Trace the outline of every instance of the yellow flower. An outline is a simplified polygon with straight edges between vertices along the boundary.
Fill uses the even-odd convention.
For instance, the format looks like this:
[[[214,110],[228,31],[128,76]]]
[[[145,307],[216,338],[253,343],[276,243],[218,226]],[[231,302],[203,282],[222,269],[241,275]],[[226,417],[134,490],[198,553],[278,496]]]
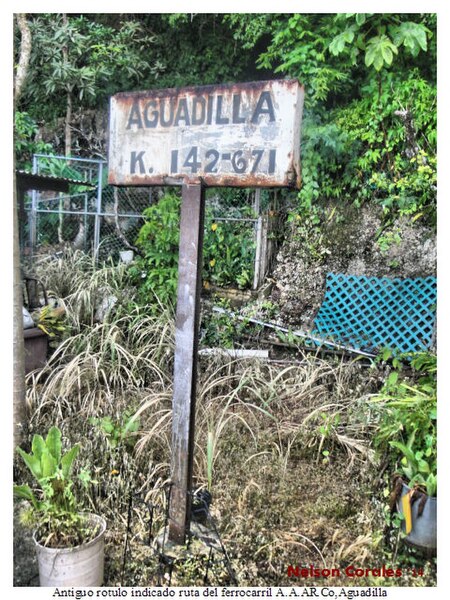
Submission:
[[[217,223],[213,223],[211,226],[211,230],[214,231],[216,231],[217,227],[218,229],[218,225]]]
[[[203,285],[205,289],[209,289],[210,285],[211,284],[207,281],[204,281]]]
[[[214,266],[216,262],[216,260],[214,259],[212,259],[209,264],[210,264],[211,267],[215,267]]]

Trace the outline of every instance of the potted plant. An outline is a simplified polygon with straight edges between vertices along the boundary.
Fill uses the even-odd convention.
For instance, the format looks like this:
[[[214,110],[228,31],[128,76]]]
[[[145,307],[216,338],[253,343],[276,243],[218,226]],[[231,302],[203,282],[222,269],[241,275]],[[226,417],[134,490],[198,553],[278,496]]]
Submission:
[[[393,364],[396,370],[392,371],[373,405],[379,416],[377,430],[374,436],[374,443],[386,461],[394,470],[390,500],[391,512],[397,511],[402,518],[402,527],[407,542],[431,553],[436,550],[437,492],[436,385],[436,355],[425,352],[404,356],[408,361],[406,370],[400,359],[394,359]]]
[[[402,518],[402,527],[408,543],[430,552],[435,552],[437,543],[437,498],[436,453],[430,455],[427,461],[422,450],[414,450],[412,444],[405,445],[399,442],[391,442],[392,447],[397,448],[403,455],[400,462],[400,473],[396,473],[393,478],[391,500],[391,512],[395,507]]]
[[[82,511],[74,493],[75,480],[72,474],[73,465],[79,451],[79,444],[75,445],[63,454],[61,432],[58,427],[51,427],[45,439],[40,435],[33,435],[31,454],[20,448],[16,449],[36,481],[39,490],[32,490],[29,485],[14,485],[15,495],[29,502],[29,508],[22,513],[22,522],[34,528],[33,538],[36,548],[39,568],[40,586],[101,586],[103,581],[105,520],[100,516]],[[86,486],[91,480],[89,474],[82,469],[77,477]]]

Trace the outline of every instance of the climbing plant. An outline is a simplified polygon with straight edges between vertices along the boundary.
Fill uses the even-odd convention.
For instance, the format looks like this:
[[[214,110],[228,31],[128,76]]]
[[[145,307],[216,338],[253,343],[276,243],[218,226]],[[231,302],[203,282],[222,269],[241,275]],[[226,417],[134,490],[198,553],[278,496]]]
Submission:
[[[434,226],[436,217],[436,14],[343,14],[336,15],[298,14],[277,16],[269,20],[261,17],[251,31],[252,44],[262,40],[265,32],[270,34],[270,40],[258,60],[258,66],[301,80],[305,85],[305,115],[302,133],[302,188],[299,193],[298,212],[303,217],[317,208],[317,200],[340,199],[356,203],[372,201],[382,206],[386,219],[392,219],[399,215],[408,215],[412,219]],[[245,17],[231,17],[236,25],[237,38],[245,38]]]

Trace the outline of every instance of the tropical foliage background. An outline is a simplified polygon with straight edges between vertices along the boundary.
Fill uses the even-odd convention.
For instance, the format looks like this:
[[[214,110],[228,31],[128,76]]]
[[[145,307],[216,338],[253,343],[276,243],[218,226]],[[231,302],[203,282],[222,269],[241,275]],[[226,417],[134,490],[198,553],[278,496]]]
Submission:
[[[433,224],[436,213],[436,14],[311,14],[233,14],[67,14],[30,14],[31,54],[26,81],[16,111],[16,150],[19,163],[26,163],[33,151],[44,149],[37,127],[51,128],[59,118],[66,124],[64,149],[68,155],[73,149],[71,123],[74,113],[91,109],[106,110],[109,96],[117,91],[196,85],[281,77],[297,78],[305,85],[306,95],[302,149],[303,186],[298,196],[298,211],[318,211],[314,201],[334,198],[353,203],[374,202],[382,206],[387,216],[401,214]],[[16,28],[16,49],[20,48],[20,31]]]

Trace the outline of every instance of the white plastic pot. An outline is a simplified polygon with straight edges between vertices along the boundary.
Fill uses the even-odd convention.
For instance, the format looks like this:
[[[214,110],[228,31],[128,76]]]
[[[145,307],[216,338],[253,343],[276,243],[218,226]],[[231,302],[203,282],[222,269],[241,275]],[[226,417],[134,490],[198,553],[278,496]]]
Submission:
[[[98,515],[90,514],[89,518],[92,524],[99,524],[100,530],[96,537],[88,543],[69,548],[50,548],[43,546],[36,541],[36,532],[33,537],[36,548],[39,570],[40,587],[76,586],[83,587],[99,587],[103,584],[104,562],[104,535],[106,528],[106,521]]]
[[[119,252],[120,258],[122,262],[127,264],[132,262],[134,258],[134,251],[132,250],[125,250]]]
[[[420,501],[419,499],[412,505],[411,510],[412,529],[405,539],[409,543],[420,548],[428,551],[432,551],[436,550],[437,544],[437,497],[427,497],[424,507],[422,515],[418,517],[418,512]],[[407,485],[403,484],[401,496],[397,502],[397,509],[400,514],[403,514],[402,503],[402,498],[411,491]],[[405,522],[404,520],[402,526],[405,531]]]

